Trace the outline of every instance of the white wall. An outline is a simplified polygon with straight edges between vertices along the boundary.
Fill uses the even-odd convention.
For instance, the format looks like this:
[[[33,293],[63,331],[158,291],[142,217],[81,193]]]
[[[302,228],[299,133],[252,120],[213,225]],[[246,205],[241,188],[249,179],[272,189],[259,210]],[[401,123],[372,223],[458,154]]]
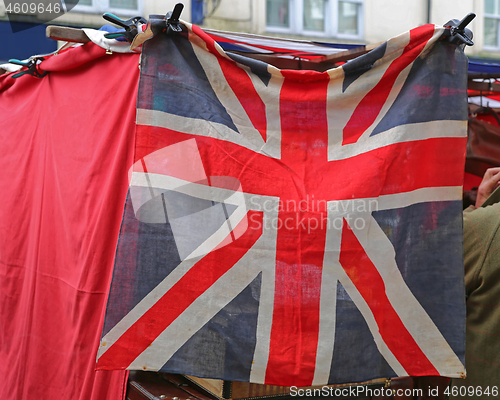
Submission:
[[[245,32],[252,33],[263,32],[265,29],[265,0],[221,0],[220,6],[216,10],[210,17],[205,20],[204,27],[221,30]]]
[[[365,24],[365,42],[372,43],[383,41],[400,34],[412,28],[426,23],[427,15],[427,0],[365,0],[365,12],[364,16]]]
[[[456,19],[460,20],[465,17],[468,13],[475,12],[475,3],[479,3],[483,4],[483,0],[478,1],[472,0],[431,0],[431,23],[438,25],[443,25],[451,19]],[[475,22],[468,26],[469,28],[474,26]]]
[[[365,0],[365,42],[374,43],[385,40],[418,26],[428,23],[428,0]],[[466,47],[466,53],[470,55],[483,54],[483,8],[484,0],[430,0],[430,23],[442,26],[452,19],[460,20],[472,11],[477,17],[467,26],[474,34],[474,47]]]
[[[160,15],[164,15],[173,10],[175,5],[178,3],[183,3],[184,7],[180,18],[185,21],[190,22],[191,20],[191,0],[144,0],[142,17],[143,15],[147,20],[150,15],[155,14]]]

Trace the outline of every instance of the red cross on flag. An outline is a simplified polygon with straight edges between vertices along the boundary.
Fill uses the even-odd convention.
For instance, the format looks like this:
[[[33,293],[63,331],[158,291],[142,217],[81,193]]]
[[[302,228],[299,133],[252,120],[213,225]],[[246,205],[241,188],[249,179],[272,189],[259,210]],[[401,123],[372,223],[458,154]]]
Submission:
[[[171,37],[159,34],[144,44],[138,102],[135,162],[130,171],[130,188],[123,219],[105,325],[98,355],[99,369],[134,369],[182,373],[203,377],[291,386],[357,382],[376,378],[409,375],[439,375],[457,377],[464,373],[464,330],[463,267],[461,257],[461,198],[466,138],[466,58],[458,47],[440,40],[444,29],[428,24],[390,40],[371,52],[328,72],[284,70],[225,51],[199,27],[186,25],[184,34]]]

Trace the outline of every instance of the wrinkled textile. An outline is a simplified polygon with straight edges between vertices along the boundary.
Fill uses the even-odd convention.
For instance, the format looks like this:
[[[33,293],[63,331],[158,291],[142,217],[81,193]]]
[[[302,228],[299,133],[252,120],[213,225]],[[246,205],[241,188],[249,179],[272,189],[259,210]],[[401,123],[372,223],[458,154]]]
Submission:
[[[95,371],[95,360],[109,287],[122,212],[127,190],[127,170],[132,163],[136,95],[139,75],[137,55],[106,55],[104,50],[91,43],[53,57],[46,61],[53,71],[41,79],[26,75],[16,79],[6,75],[0,77],[0,146],[2,150],[0,188],[2,203],[0,210],[0,369],[0,399],[5,400],[43,399],[104,400],[124,400],[127,374],[123,371]],[[58,62],[67,63],[59,69]]]
[[[463,368],[465,314],[462,251],[461,199],[466,140],[466,58],[459,48],[439,40],[444,29],[427,24],[388,41],[372,52],[327,72],[284,70],[225,51],[198,27],[188,25],[183,34],[169,38],[159,33],[144,44],[138,102],[136,147],[101,345],[98,354],[98,368],[156,370],[207,377],[287,386],[368,381],[379,377],[432,375],[461,376]]]

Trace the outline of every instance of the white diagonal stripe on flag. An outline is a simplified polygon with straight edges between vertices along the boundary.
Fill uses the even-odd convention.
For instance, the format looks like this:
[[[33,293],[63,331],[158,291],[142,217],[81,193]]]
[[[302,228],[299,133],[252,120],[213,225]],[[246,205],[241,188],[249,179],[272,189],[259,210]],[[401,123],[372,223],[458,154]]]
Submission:
[[[262,271],[262,278],[258,317],[256,333],[256,346],[254,352],[250,376],[250,381],[264,384],[269,355],[270,341],[273,316],[275,289],[275,274],[276,256],[277,230],[271,224],[271,229],[264,229],[262,238],[265,239],[266,249],[267,254],[260,254],[256,261],[262,258],[267,261],[261,264],[267,265]],[[264,216],[272,220],[278,219],[278,207],[273,207],[268,211],[264,211]]]
[[[425,355],[442,376],[459,377],[464,373],[462,364],[425,310],[415,297],[406,284],[396,263],[396,255],[392,244],[374,218],[369,214],[362,216],[366,219],[365,229],[358,229],[354,223],[351,228],[370,259],[377,269],[385,285],[387,297],[406,328]],[[362,215],[356,215],[358,219]]]
[[[259,264],[253,262],[254,254],[259,252],[262,245],[263,236],[254,244],[258,248],[253,247],[231,268],[189,306],[158,336],[148,348],[135,359],[128,369],[135,369],[157,371],[197,332],[256,278],[261,271]]]
[[[326,244],[326,249],[325,262],[334,270],[336,275],[351,299],[359,310],[367,324],[373,336],[376,345],[379,351],[389,365],[395,372],[399,376],[407,375],[406,371],[386,344],[382,336],[379,331],[378,325],[372,311],[367,303],[347,274],[339,261],[342,236],[342,229],[329,228],[327,231]],[[329,211],[329,218],[337,218],[336,214],[331,216]],[[334,337],[330,340],[334,341]],[[333,342],[330,346],[334,346]]]
[[[316,365],[314,374],[313,385],[320,385],[328,383],[332,362],[334,348],[336,324],[337,288],[337,283],[340,278],[338,271],[342,268],[339,261],[340,249],[341,242],[340,237],[334,237],[341,231],[332,232],[327,230],[324,259],[322,273],[320,306],[319,329],[317,353],[316,358]]]
[[[434,121],[401,125],[395,127],[375,135],[353,144],[348,144],[341,146],[329,146],[329,161],[341,160],[356,156],[377,149],[394,144],[408,142],[417,141],[435,138],[448,138],[467,137],[467,121],[438,120]]]

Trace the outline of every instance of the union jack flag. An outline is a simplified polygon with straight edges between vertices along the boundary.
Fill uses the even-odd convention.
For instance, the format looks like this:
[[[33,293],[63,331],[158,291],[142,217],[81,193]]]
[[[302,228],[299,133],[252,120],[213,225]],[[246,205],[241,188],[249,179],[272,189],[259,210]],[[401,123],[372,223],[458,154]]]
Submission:
[[[223,51],[216,41],[198,27],[187,24],[183,35],[169,37],[159,33],[144,44],[138,102],[135,157],[116,257],[116,263],[98,357],[98,369],[134,369],[180,373],[203,377],[290,386],[359,382],[381,377],[431,375],[458,377],[464,374],[465,322],[461,227],[461,196],[466,139],[466,57],[457,46],[440,41],[444,28],[427,24],[392,39],[365,55],[329,71],[281,70],[267,64]]]

